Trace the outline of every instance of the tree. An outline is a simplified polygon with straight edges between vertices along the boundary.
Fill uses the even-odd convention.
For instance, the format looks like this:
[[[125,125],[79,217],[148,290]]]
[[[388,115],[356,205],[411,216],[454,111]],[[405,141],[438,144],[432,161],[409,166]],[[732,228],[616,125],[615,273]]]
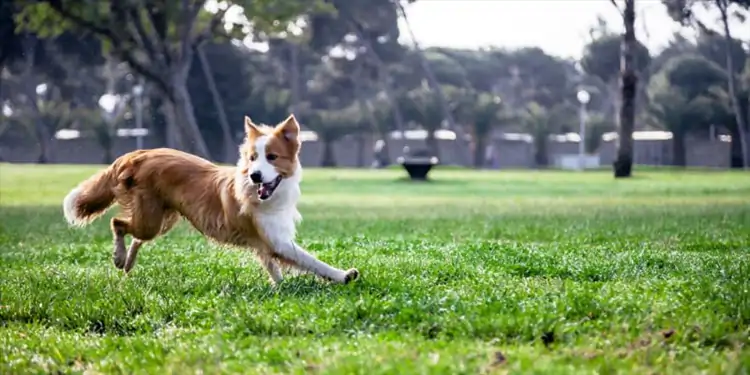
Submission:
[[[491,133],[494,128],[506,122],[510,119],[510,115],[500,97],[489,93],[463,89],[459,91],[454,99],[454,110],[457,119],[470,128],[473,145],[474,156],[473,161],[475,168],[483,168],[487,162],[485,155],[487,147],[487,141],[490,140]]]
[[[424,71],[430,89],[434,91],[435,100],[442,112],[443,118],[447,123],[448,127],[455,132],[457,136],[456,143],[461,151],[465,149],[465,136],[462,128],[456,125],[455,121],[452,115],[444,94],[442,90],[442,86],[436,78],[432,69],[412,31],[410,23],[404,7],[400,0],[395,0],[395,3],[399,9],[401,17],[404,21],[411,38],[413,48],[417,55]],[[463,151],[459,153],[465,154]]]
[[[231,163],[236,157],[234,137],[232,136],[222,97],[218,90],[211,65],[202,46],[194,47],[210,92],[218,117],[224,145],[224,154],[221,158],[226,162]]]
[[[550,136],[556,132],[566,127],[571,127],[576,121],[576,108],[568,103],[559,104],[551,108],[545,107],[536,102],[530,102],[521,110],[519,116],[524,130],[532,135],[534,147],[534,160],[537,167],[545,167],[549,165],[548,144]]]
[[[404,47],[399,42],[398,14],[392,0],[332,0],[337,14],[316,14],[311,17],[311,35],[309,43],[310,48],[323,55],[333,63],[333,69],[357,78],[352,82],[356,87],[355,93],[360,107],[370,116],[369,104],[365,97],[374,91],[369,88],[374,84],[389,104],[392,115],[388,117],[399,130],[405,129],[404,116],[396,98],[398,94],[394,89],[394,85],[389,69],[389,65],[402,59],[405,51]],[[384,145],[384,151],[375,157],[381,165],[389,164],[387,149],[389,148],[387,132],[382,131],[384,127],[390,128],[391,124],[384,126],[378,126],[371,120],[373,131],[379,136]]]
[[[425,140],[426,148],[430,155],[440,158],[440,150],[438,142],[435,136],[435,132],[440,129],[444,120],[444,116],[442,108],[442,101],[438,98],[438,94],[425,82],[422,86],[407,93],[405,99],[401,101],[404,107],[404,111],[406,119],[415,123],[425,130],[427,134]],[[455,90],[455,87],[448,87],[448,90]],[[442,96],[444,101],[446,96]],[[439,89],[443,92],[443,88]]]
[[[650,113],[658,123],[672,133],[673,149],[673,165],[682,167],[686,166],[686,154],[685,139],[688,134],[697,130],[706,129],[716,117],[714,116],[716,98],[711,96],[711,92],[717,89],[721,90],[721,85],[726,80],[725,75],[721,67],[700,56],[694,55],[687,55],[671,58],[664,67],[652,80],[649,85]]]
[[[730,166],[733,168],[743,168],[743,157],[740,139],[741,139],[740,132],[728,93],[724,84],[722,87],[715,87],[707,94],[712,98],[713,110],[712,124],[723,125],[729,132],[731,140],[730,147]],[[745,83],[737,93],[745,123],[750,122],[750,87]]]
[[[333,146],[335,142],[344,136],[361,130],[365,125],[365,121],[356,105],[351,106],[343,109],[313,109],[305,112],[308,119],[307,125],[317,133],[319,141],[322,143],[323,150],[320,167],[336,167],[336,161]]]
[[[253,104],[251,94],[254,79],[256,74],[263,75],[265,67],[258,67],[267,63],[259,52],[249,50],[243,46],[236,46],[231,43],[215,43],[204,44],[195,52],[198,58],[194,60],[188,79],[188,88],[195,107],[200,108],[195,115],[210,152],[214,159],[229,163],[237,158],[237,135],[242,132],[241,119],[248,113],[257,121],[261,115]]]
[[[549,55],[539,48],[535,47],[526,47],[511,52],[505,58],[505,68],[498,73],[502,79],[494,86],[493,91],[502,97],[509,105],[521,107],[528,103],[535,102],[545,107],[550,108],[575,98],[576,91],[569,72],[570,64],[557,57]]]
[[[206,10],[202,0],[162,1],[155,0],[121,1],[112,0],[105,6],[91,0],[48,0],[26,3],[15,21],[43,35],[55,34],[70,28],[82,29],[94,33],[108,46],[116,57],[128,63],[133,70],[157,87],[164,96],[167,110],[169,142],[171,146],[177,146],[181,130],[179,124],[184,124],[186,133],[193,141],[182,146],[194,145],[194,151],[201,156],[209,157],[207,147],[196,121],[192,102],[187,86],[188,75],[196,47],[218,35],[222,26],[230,25],[234,34],[239,34],[244,26],[242,20],[233,22],[225,17],[227,11],[237,6],[244,10],[244,14],[257,31],[285,29],[287,21],[313,6],[315,2],[303,0],[286,2],[284,7],[279,7],[274,1],[233,1],[213,13]]]
[[[619,114],[617,121],[618,133],[616,158],[613,164],[614,178],[626,178],[631,176],[633,160],[633,133],[635,126],[636,100],[638,77],[636,69],[636,63],[637,39],[635,33],[635,0],[624,0],[624,8],[619,9],[622,16],[625,30],[622,39],[620,71],[620,87],[621,93],[620,97]],[[617,6],[614,0],[610,1]]]
[[[722,33],[724,37],[724,64],[727,74],[728,92],[739,134],[744,168],[750,167],[750,157],[747,142],[747,124],[743,110],[743,106],[740,102],[736,75],[739,71],[737,67],[735,57],[737,52],[733,51],[737,46],[734,42],[729,25],[730,11],[732,5],[745,10],[750,9],[750,0],[663,0],[662,1],[671,17],[682,25],[694,25],[705,32],[710,30],[704,23],[696,18],[693,9],[699,4],[706,8],[714,8],[719,11],[722,28]]]
[[[743,68],[750,60],[741,41],[734,39],[730,40],[731,46],[727,46],[727,39],[722,35],[711,30],[701,29],[697,41],[696,49],[699,54],[719,66],[726,67],[727,57],[726,52],[728,47],[731,52],[732,65],[738,78],[742,74]],[[721,93],[717,100],[725,101],[728,111],[734,118],[730,119],[724,116],[720,116],[731,134],[731,168],[744,168],[744,156],[742,145],[743,134],[742,130],[737,124],[737,119],[732,100],[728,92]],[[748,89],[739,78],[734,90],[740,107],[740,112],[744,124],[748,125],[747,113],[748,99]]]
[[[680,33],[675,32],[668,44],[661,52],[653,57],[649,69],[650,76],[653,76],[663,68],[667,61],[674,57],[692,53],[698,53],[697,47],[695,43],[681,35]]]

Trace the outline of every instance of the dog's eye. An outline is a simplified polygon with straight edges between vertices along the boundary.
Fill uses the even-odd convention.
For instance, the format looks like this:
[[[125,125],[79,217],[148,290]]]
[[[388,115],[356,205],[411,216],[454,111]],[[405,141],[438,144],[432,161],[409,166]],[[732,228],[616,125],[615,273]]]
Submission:
[[[250,159],[251,161],[255,161],[257,158],[257,153],[253,153],[252,155],[251,153]]]
[[[278,158],[279,157],[275,154],[268,154],[266,157],[267,160],[272,161]]]

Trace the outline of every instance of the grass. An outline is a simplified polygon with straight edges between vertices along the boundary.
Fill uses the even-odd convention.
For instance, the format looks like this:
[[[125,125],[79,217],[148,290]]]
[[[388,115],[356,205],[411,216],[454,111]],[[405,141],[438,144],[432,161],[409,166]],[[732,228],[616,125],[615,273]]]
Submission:
[[[747,374],[750,370],[750,178],[744,173],[645,171],[630,180],[615,181],[608,173],[434,171],[432,183],[408,183],[399,171],[305,170],[299,242],[326,261],[343,268],[357,266],[363,277],[351,285],[332,285],[308,275],[288,278],[277,288],[270,287],[266,275],[247,252],[225,250],[207,242],[186,225],[144,247],[132,275],[125,277],[111,264],[111,237],[104,219],[83,230],[66,228],[60,204],[68,190],[99,167],[27,166],[1,164],[0,177],[0,373],[316,373],[353,374],[602,373]]]

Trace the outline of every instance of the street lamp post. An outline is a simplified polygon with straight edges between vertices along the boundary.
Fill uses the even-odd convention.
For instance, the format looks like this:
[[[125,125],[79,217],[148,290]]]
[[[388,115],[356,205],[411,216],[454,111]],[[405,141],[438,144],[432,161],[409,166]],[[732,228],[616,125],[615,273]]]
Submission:
[[[143,80],[141,77],[138,84],[134,86],[132,90],[135,97],[136,113],[135,112],[136,128],[138,129],[136,135],[136,139],[137,149],[143,149],[143,141],[141,132],[142,126],[142,96],[144,88],[143,85]]]
[[[587,104],[590,100],[590,94],[586,90],[580,89],[577,94],[577,98],[580,104],[579,117],[579,134],[580,138],[579,145],[579,158],[578,162],[580,170],[584,170],[585,166],[585,153],[586,121],[586,108]]]

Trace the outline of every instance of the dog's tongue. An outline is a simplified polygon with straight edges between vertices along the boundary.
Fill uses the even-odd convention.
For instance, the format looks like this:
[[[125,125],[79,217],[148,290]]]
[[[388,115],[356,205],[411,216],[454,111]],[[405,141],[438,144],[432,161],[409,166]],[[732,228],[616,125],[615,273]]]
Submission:
[[[258,189],[258,194],[261,199],[267,199],[269,195],[269,192],[265,185],[266,184],[260,184],[259,188]]]

